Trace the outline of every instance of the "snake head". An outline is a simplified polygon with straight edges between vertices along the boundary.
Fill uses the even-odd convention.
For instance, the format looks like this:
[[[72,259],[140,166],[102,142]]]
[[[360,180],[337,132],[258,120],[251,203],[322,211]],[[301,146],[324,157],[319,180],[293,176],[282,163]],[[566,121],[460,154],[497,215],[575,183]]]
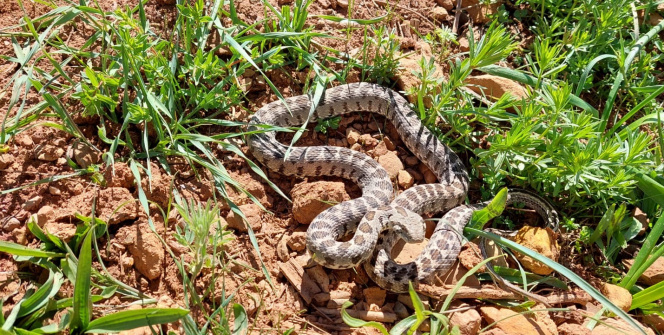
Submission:
[[[426,225],[422,217],[418,214],[408,209],[401,207],[394,207],[388,221],[390,229],[397,234],[408,243],[412,243],[421,242],[424,238]]]

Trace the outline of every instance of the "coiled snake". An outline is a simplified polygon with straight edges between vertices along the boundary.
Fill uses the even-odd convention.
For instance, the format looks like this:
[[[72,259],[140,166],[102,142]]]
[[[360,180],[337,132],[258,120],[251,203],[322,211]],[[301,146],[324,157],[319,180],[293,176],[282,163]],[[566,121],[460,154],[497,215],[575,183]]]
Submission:
[[[314,122],[321,119],[357,111],[378,113],[390,120],[408,149],[437,175],[438,183],[414,186],[406,190],[393,200],[393,186],[386,171],[374,160],[365,154],[345,148],[328,146],[295,147],[286,155],[287,147],[277,141],[275,132],[258,132],[248,136],[248,143],[254,157],[269,168],[282,174],[300,177],[313,176],[336,176],[351,180],[362,188],[362,196],[336,205],[320,213],[307,229],[307,247],[314,260],[326,267],[337,269],[350,268],[366,261],[372,256],[377,257],[377,265],[367,265],[368,274],[381,286],[397,291],[405,291],[409,280],[423,280],[434,272],[446,270],[456,260],[461,246],[460,234],[476,206],[458,206],[466,197],[469,179],[466,169],[457,155],[426,128],[404,98],[393,90],[371,83],[354,83],[327,89],[313,112],[310,97],[302,95],[284,99],[288,108],[280,101],[268,103],[251,117],[249,131],[257,131],[262,124],[284,127],[301,125],[306,121]],[[411,242],[422,241],[425,227],[421,214],[449,211],[439,224],[426,249],[414,263],[399,265],[388,259],[389,251],[398,238]],[[355,232],[351,240],[339,241],[343,236]],[[380,248],[376,248],[380,238]]]

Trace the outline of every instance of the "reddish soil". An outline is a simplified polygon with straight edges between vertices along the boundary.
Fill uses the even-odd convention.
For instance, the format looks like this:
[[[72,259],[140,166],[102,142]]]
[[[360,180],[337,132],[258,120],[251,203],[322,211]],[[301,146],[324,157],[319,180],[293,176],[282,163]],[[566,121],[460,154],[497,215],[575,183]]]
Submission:
[[[183,280],[171,255],[187,260],[192,255],[172,237],[179,217],[173,212],[164,217],[158,207],[167,208],[172,187],[177,189],[183,197],[200,201],[212,200],[215,190],[207,173],[195,175],[184,161],[171,160],[172,177],[153,162],[150,185],[144,175],[142,185],[153,204],[149,210],[157,232],[166,243],[165,247],[152,231],[144,210],[137,201],[138,189],[126,163],[118,163],[103,170],[104,186],[92,182],[89,177],[74,177],[30,187],[0,196],[0,240],[38,247],[38,242],[24,224],[36,213],[43,228],[65,239],[70,238],[75,230],[75,213],[90,215],[93,199],[97,199],[97,216],[108,221],[110,235],[100,239],[104,264],[112,276],[147,295],[159,300],[158,306],[184,307]],[[235,301],[243,305],[250,314],[253,332],[281,333],[292,327],[300,334],[378,334],[370,329],[352,329],[344,325],[337,313],[329,311],[339,299],[351,299],[355,304],[354,309],[383,312],[375,315],[401,315],[408,299],[401,295],[384,292],[368,279],[362,268],[339,271],[307,266],[307,255],[300,241],[307,226],[294,220],[292,205],[250,170],[246,162],[236,155],[220,151],[216,153],[232,177],[249,190],[271,213],[253,213],[259,223],[255,228],[262,259],[271,277],[273,288],[260,269],[260,261],[246,232],[233,229],[233,240],[224,246],[229,269],[222,271],[202,270],[195,287],[203,289],[216,277],[215,291],[205,303],[207,309],[220,297],[222,286],[227,294],[236,293]],[[35,126],[19,134],[9,142],[9,152],[2,156],[7,165],[0,167],[0,190],[7,190],[51,176],[73,173],[64,158],[76,141],[64,132],[42,126]],[[358,114],[344,119],[340,128],[326,135],[309,131],[298,145],[334,145],[351,147],[346,138],[346,128],[352,128],[377,140],[357,149],[378,157],[377,148],[383,142],[381,134],[387,134],[396,147],[394,151],[416,183],[426,182],[427,172],[400,143],[392,126],[378,119]],[[432,1],[411,0],[398,2],[384,23],[397,31],[404,52],[415,50],[419,35],[426,35],[442,23],[451,26],[454,15],[433,17]],[[39,268],[18,264],[5,254],[0,254],[0,299],[5,299],[2,312],[6,315],[31,284],[19,278],[19,272],[40,272]],[[339,39],[317,39],[324,45],[349,53],[363,44],[364,29],[340,30],[340,25],[311,16],[307,23]],[[24,14],[33,18],[49,11],[47,7],[25,1],[25,12],[13,1],[5,2],[0,11],[0,27],[15,25]],[[174,6],[155,1],[147,5],[148,20],[167,28],[174,18]],[[314,1],[309,13],[348,17],[349,13],[342,0]],[[387,11],[381,1],[358,1],[351,17],[367,19],[384,15]],[[238,1],[238,13],[246,23],[262,20],[264,12],[260,2]],[[246,109],[252,111],[277,98],[265,86],[252,89]],[[285,97],[301,94],[303,88],[281,73],[271,73],[271,78]],[[286,195],[303,183],[313,183],[316,179],[297,180],[266,171],[269,177]],[[97,139],[97,121],[75,116],[78,126],[96,146],[107,148]],[[292,285],[283,267],[290,261],[306,268],[301,288]],[[0,59],[0,85],[5,86],[18,68],[15,63]],[[72,41],[84,42],[91,30],[76,22],[66,36]],[[136,2],[135,0],[100,1],[106,11]],[[14,55],[10,39],[3,36],[0,40],[0,55]],[[231,190],[229,198],[239,205],[251,205],[247,196]],[[0,115],[6,115],[11,91],[0,97]],[[345,182],[343,191],[353,198],[360,194],[358,187]],[[29,93],[25,108],[33,106],[41,100],[33,88]],[[323,293],[307,304],[303,298],[309,289]],[[466,307],[458,305],[463,311],[484,305],[468,298]],[[194,319],[203,323],[204,312],[192,308]],[[113,298],[104,305],[121,305],[128,302]],[[65,284],[60,295],[70,297],[72,288]],[[228,206],[222,203],[222,214],[230,223]],[[246,114],[239,112],[232,116],[239,120],[246,119]],[[426,298],[426,303],[436,307],[440,301]],[[79,70],[69,69],[75,81]],[[449,7],[452,2],[439,1],[443,7]],[[463,14],[461,32],[468,18]],[[359,74],[352,74],[353,81],[360,81]],[[44,69],[49,69],[48,61],[42,60]],[[16,115],[16,107],[8,115]]]

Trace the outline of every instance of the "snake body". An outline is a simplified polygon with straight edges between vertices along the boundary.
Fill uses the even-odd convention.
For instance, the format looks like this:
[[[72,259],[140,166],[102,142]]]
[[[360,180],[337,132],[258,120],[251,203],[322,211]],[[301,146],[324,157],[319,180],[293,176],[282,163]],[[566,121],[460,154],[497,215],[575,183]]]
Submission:
[[[468,175],[463,164],[456,154],[438,140],[420,121],[417,114],[411,109],[406,99],[391,89],[368,83],[354,83],[327,89],[314,110],[310,114],[312,102],[308,96],[297,96],[270,103],[258,110],[250,120],[250,131],[259,130],[258,124],[264,124],[284,127],[300,125],[307,121],[314,122],[321,119],[357,111],[371,112],[383,115],[392,122],[402,140],[410,150],[434,172],[440,183],[415,186],[403,192],[398,203],[391,203],[394,191],[387,172],[374,160],[365,154],[345,148],[327,146],[307,147],[295,147],[286,155],[287,147],[276,140],[274,132],[254,133],[248,137],[248,143],[255,158],[269,168],[283,174],[301,177],[326,175],[343,177],[356,183],[362,190],[362,197],[343,202],[324,211],[313,220],[307,231],[307,247],[315,260],[324,266],[337,269],[354,267],[371,257],[376,246],[379,234],[385,230],[394,231],[408,241],[417,241],[424,237],[422,219],[413,213],[434,212],[448,210],[457,206],[465,197],[468,186]],[[349,241],[338,241],[344,236],[351,233],[355,234]],[[456,255],[440,254],[455,259]]]
[[[435,272],[444,271],[452,265],[460,252],[462,231],[474,210],[481,208],[483,204],[456,207],[465,199],[469,184],[467,171],[458,156],[425,127],[404,98],[393,90],[371,83],[354,83],[327,89],[317,105],[312,110],[312,100],[307,96],[297,96],[270,103],[258,110],[250,120],[248,143],[255,158],[269,168],[282,174],[301,177],[312,176],[337,176],[349,179],[359,185],[362,190],[362,197],[343,202],[320,213],[312,222],[307,231],[307,247],[314,260],[324,266],[337,269],[350,268],[364,262],[369,276],[382,287],[399,292],[407,290],[408,282],[424,280]],[[306,147],[293,147],[288,155],[286,146],[278,142],[274,131],[259,132],[261,124],[283,127],[295,126],[329,117],[345,114],[356,111],[378,113],[390,120],[408,149],[436,175],[438,183],[414,186],[404,191],[392,201],[394,191],[387,172],[374,160],[365,154],[345,148],[328,146]],[[425,226],[420,214],[449,211],[438,225],[426,248],[414,262],[401,265],[390,259],[389,252],[398,239],[414,242],[423,240]],[[510,201],[522,200],[531,201],[531,197],[522,197],[517,193],[511,195]],[[339,239],[353,233],[352,238],[345,241]],[[376,264],[365,262],[373,256]],[[536,208],[543,208],[539,203]]]
[[[469,223],[473,213],[487,206],[489,201],[477,204],[465,205],[456,207],[447,212],[437,224],[429,242],[415,260],[406,264],[398,264],[391,257],[390,252],[401,237],[395,232],[387,231],[381,235],[371,261],[363,263],[368,276],[381,287],[394,292],[407,292],[409,282],[416,283],[431,278],[434,273],[443,273],[451,267],[460,251],[463,238],[463,229]],[[558,224],[558,215],[553,206],[549,203],[535,194],[524,190],[513,189],[508,192],[506,205],[517,203],[524,204],[526,208],[534,209],[544,220],[547,227],[557,230]],[[399,202],[399,196],[394,202]]]

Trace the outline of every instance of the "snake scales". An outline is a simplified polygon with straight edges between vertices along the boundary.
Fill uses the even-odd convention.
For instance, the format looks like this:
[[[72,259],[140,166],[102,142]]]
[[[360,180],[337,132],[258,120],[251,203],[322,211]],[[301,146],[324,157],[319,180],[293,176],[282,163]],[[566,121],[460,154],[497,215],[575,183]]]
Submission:
[[[394,291],[406,291],[409,280],[423,280],[435,272],[447,270],[457,258],[461,245],[460,234],[473,211],[483,205],[459,206],[466,196],[469,180],[465,167],[458,156],[436,138],[423,124],[404,98],[393,90],[369,83],[354,83],[327,89],[315,109],[311,112],[311,99],[303,95],[284,99],[289,108],[280,101],[269,103],[256,112],[250,120],[250,131],[258,130],[260,123],[282,127],[302,125],[306,120],[312,122],[329,117],[359,111],[378,113],[390,120],[408,149],[430,168],[440,182],[410,187],[393,200],[394,189],[387,173],[375,160],[365,154],[345,148],[327,146],[305,147],[292,147],[290,154],[286,156],[287,147],[277,141],[275,132],[254,133],[248,137],[248,144],[255,158],[269,168],[282,174],[300,177],[313,176],[336,176],[351,180],[362,189],[362,197],[343,202],[320,213],[309,226],[307,233],[307,247],[315,261],[326,267],[337,269],[350,268],[364,262],[368,273],[379,285]],[[449,211],[438,225],[425,250],[413,263],[400,265],[390,259],[389,251],[399,238],[413,243],[424,239],[424,224],[421,214]],[[338,241],[351,232],[354,236],[348,241]],[[375,266],[366,261],[372,256],[376,258]],[[518,195],[512,200],[522,200]]]

